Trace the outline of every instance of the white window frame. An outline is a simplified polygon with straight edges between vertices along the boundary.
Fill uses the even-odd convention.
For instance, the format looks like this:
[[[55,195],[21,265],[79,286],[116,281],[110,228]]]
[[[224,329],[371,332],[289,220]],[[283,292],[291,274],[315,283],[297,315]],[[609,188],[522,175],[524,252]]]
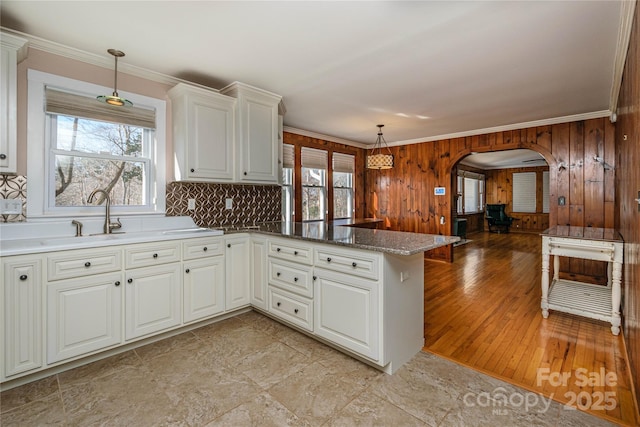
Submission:
[[[27,200],[27,211],[29,219],[42,219],[75,216],[104,216],[104,206],[52,207],[49,201],[50,193],[53,184],[50,177],[51,167],[49,137],[51,130],[47,125],[47,116],[44,108],[46,85],[79,93],[99,95],[112,92],[112,88],[29,69],[27,74],[28,78],[28,94],[27,173],[30,185]],[[149,173],[150,184],[149,205],[141,206],[113,206],[112,213],[118,215],[152,214],[165,215],[166,201],[166,101],[123,91],[119,91],[119,95],[132,101],[134,105],[155,109],[156,123],[154,138],[150,143],[153,147],[153,151]]]
[[[328,218],[327,203],[327,190],[328,182],[327,182],[329,154],[327,150],[318,149],[306,147],[302,147],[301,152],[301,188],[302,202],[304,206],[304,193],[306,188],[315,188],[320,189],[319,209],[321,213],[321,218],[317,219],[302,219],[302,222],[311,222],[324,221]],[[323,181],[322,185],[307,185],[302,182],[302,178],[305,174],[305,169],[319,170]],[[301,219],[304,215],[304,207],[301,213]]]
[[[354,217],[355,213],[355,178],[354,174],[355,170],[355,155],[336,152],[332,152],[332,166],[334,177],[332,184],[331,182],[333,194],[333,219],[349,219]],[[349,210],[349,215],[345,217],[336,216],[336,189],[341,190],[346,190],[347,196],[347,203]],[[350,175],[348,179],[350,186],[335,186],[335,173],[342,173]]]
[[[457,213],[461,215],[481,213],[484,211],[485,205],[485,198],[484,194],[485,190],[485,183],[486,179],[485,175],[469,171],[459,170],[457,178],[457,204],[456,209]],[[466,201],[468,198],[466,188],[466,181],[467,179],[476,181],[474,192],[476,206],[468,207]]]

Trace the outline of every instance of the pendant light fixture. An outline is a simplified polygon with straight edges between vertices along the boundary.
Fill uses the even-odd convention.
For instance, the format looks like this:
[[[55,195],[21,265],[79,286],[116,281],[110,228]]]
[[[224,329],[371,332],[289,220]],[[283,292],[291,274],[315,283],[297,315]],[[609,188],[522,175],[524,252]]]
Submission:
[[[376,125],[379,129],[378,136],[373,148],[367,158],[367,168],[380,170],[393,168],[393,156],[384,139],[382,131],[383,124]],[[386,152],[383,152],[383,143]]]
[[[128,100],[119,96],[117,90],[117,74],[118,58],[125,56],[124,52],[114,49],[108,49],[108,53],[114,56],[115,60],[114,90],[112,96],[98,96],[96,100],[115,106],[132,106],[133,104]]]

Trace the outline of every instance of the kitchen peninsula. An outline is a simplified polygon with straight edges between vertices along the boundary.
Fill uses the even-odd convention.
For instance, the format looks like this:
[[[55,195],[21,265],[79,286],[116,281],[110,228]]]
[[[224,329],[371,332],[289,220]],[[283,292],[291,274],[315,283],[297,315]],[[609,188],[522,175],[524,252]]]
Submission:
[[[388,373],[393,373],[424,346],[424,252],[442,246],[456,242],[459,237],[420,234],[317,223],[297,223],[275,222],[262,224],[253,230],[255,236],[265,236],[265,255],[254,256],[254,268],[266,275],[267,280],[253,280],[252,306],[266,314],[295,326],[310,335],[338,348]],[[266,263],[261,267],[258,258]]]
[[[164,217],[156,222],[123,218],[122,234],[73,237],[69,220],[54,224],[28,223],[2,225],[2,302],[7,320],[1,332],[4,360],[0,372],[2,390],[124,351],[254,309],[388,373],[393,373],[423,347],[424,251],[454,243],[459,238],[315,223],[267,223],[223,234],[195,226],[190,217]],[[99,220],[87,220],[84,225],[91,231],[100,227]]]

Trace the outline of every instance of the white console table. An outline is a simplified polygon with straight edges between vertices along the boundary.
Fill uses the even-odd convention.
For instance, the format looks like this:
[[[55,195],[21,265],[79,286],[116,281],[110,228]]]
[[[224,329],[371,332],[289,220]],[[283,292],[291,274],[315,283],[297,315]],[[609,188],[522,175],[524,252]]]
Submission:
[[[621,303],[621,280],[623,257],[623,241],[618,231],[613,229],[582,227],[557,226],[542,232],[542,277],[541,281],[542,293],[541,308],[543,317],[547,319],[550,309],[610,322],[612,334],[618,335],[620,331],[621,317],[620,309]],[[608,262],[608,270],[607,285],[596,285],[559,278],[559,256],[604,261]],[[554,259],[553,279],[549,285],[549,266],[551,255]]]

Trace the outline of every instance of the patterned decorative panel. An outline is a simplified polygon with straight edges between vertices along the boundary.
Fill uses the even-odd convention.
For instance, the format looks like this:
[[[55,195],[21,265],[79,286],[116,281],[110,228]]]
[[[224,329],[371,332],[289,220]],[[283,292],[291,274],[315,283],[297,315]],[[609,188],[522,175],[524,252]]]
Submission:
[[[198,226],[211,227],[233,225],[242,225],[281,220],[281,187],[270,185],[246,185],[179,182],[172,182],[167,185],[166,200],[166,215],[171,216],[190,215]],[[229,210],[225,209],[225,201],[228,197],[232,199],[233,208]],[[188,199],[195,199],[195,210],[188,210]]]
[[[0,215],[0,222],[17,222],[26,220],[26,207],[27,185],[27,181],[26,176],[16,175],[10,175],[0,174],[0,198],[5,199],[22,199],[22,213],[14,215]]]

